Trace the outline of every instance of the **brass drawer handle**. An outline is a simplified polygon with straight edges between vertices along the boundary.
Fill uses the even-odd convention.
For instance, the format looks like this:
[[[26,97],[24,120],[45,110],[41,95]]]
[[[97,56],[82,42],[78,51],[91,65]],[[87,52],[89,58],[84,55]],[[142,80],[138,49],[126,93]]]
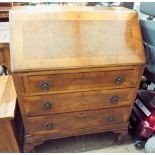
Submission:
[[[112,96],[110,100],[112,104],[115,104],[119,102],[119,97],[117,96]]]
[[[47,101],[47,103],[46,101],[43,105],[43,109],[46,110],[50,110],[52,107],[52,103],[51,103]]]
[[[120,76],[118,76],[115,80],[115,84],[117,85],[121,85],[124,81],[124,77]]]
[[[45,91],[49,90],[49,86],[50,86],[48,81],[42,81],[40,84],[40,88],[44,91]]]
[[[114,121],[115,117],[113,116],[109,116],[108,118],[107,116],[107,121],[110,122]]]
[[[45,126],[47,130],[52,130],[54,127],[52,123],[47,123]]]

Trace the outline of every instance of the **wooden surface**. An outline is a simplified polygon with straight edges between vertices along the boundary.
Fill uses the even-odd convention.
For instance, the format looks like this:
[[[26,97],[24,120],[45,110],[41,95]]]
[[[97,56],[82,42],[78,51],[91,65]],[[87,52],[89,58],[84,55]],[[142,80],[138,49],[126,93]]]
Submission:
[[[102,126],[104,125],[104,126],[117,123],[125,122],[128,120],[129,114],[128,112],[129,108],[130,107],[122,107],[120,108],[103,109],[97,110],[83,111],[71,113],[58,114],[46,116],[41,116],[30,118],[27,119],[29,131],[30,131],[30,134],[43,134],[49,132],[53,133],[53,136],[50,138],[54,137],[54,134],[58,134],[60,132],[76,130],[80,129],[87,128]],[[51,130],[47,127],[50,123],[52,126]]]
[[[43,75],[47,77],[50,72],[33,72],[13,73],[15,83],[21,110],[26,132],[25,136],[26,142],[24,147],[25,151],[29,151],[34,148],[34,146],[39,144],[44,141],[48,139],[52,139],[70,136],[107,131],[116,131],[121,133],[122,131],[127,130],[128,126],[127,124],[134,102],[141,78],[143,71],[144,66],[127,66],[130,68],[135,68],[137,73],[133,80],[135,84],[133,85],[129,85],[130,89],[126,86],[118,85],[117,87],[108,85],[107,87],[102,86],[102,90],[95,86],[93,91],[91,87],[86,87],[85,91],[75,89],[75,87],[66,87],[66,91],[63,91],[63,86],[61,86],[62,92],[42,91],[40,94],[36,93],[36,94],[31,93],[28,90],[25,94],[25,89],[23,81],[29,77],[34,75],[36,80],[38,75]],[[123,121],[114,123],[108,125],[104,122],[99,126],[94,125],[99,121],[101,117],[104,112],[104,108],[110,115],[111,109],[113,114],[117,113],[116,117]],[[79,123],[78,117],[76,117],[76,113],[86,113],[90,111],[93,113],[98,109],[99,111],[103,111],[102,114],[96,111],[96,116],[90,118],[94,124],[90,124],[93,126],[90,126],[88,121],[85,122],[85,127],[81,126],[84,124]],[[51,122],[57,125],[58,122],[59,127],[65,125],[67,121],[71,127],[65,128],[57,128],[50,132],[50,131],[45,130],[45,123]],[[111,95],[117,95],[121,97],[122,100],[126,100],[125,102],[121,101],[117,104],[112,106],[108,105]],[[126,67],[117,67],[117,65],[112,69],[107,67],[106,70],[110,70],[107,72],[111,72],[111,76],[115,75],[115,71],[119,71],[125,70]],[[52,108],[49,110],[44,110],[43,107],[44,102],[48,101],[52,102]],[[76,125],[74,124],[79,124],[79,129],[70,129]],[[63,122],[59,123],[56,118],[58,118],[64,120]],[[86,76],[85,84],[89,81],[89,77]],[[101,79],[98,73],[98,77],[96,83]],[[71,121],[73,117],[71,115],[78,119]],[[33,87],[29,83],[29,90]],[[58,81],[61,80],[58,78],[54,78]],[[56,75],[61,75],[58,71]],[[92,70],[89,70],[89,73],[92,73]],[[53,72],[50,76],[55,75]],[[78,75],[77,71],[74,73]],[[128,74],[129,77],[132,74]],[[81,73],[79,69],[79,74]],[[121,119],[122,117],[126,119]],[[66,75],[65,72],[63,75]],[[30,144],[33,142],[33,145]]]
[[[114,71],[98,72],[90,72],[78,73],[62,74],[48,75],[36,76],[32,76],[24,77],[23,80],[25,91],[24,93],[31,93],[31,95],[40,93],[41,94],[51,93],[66,92],[91,90],[95,90],[105,88],[103,89],[108,88],[108,89],[113,88],[117,88],[130,87],[135,86],[138,79],[138,77],[140,70],[138,69],[133,69],[129,70]],[[120,84],[116,84],[116,79],[121,76],[125,80]],[[47,90],[45,90],[40,86],[45,82],[47,82],[49,86]]]
[[[128,122],[122,123],[113,124],[107,125],[96,126],[89,128],[82,128],[77,130],[73,130],[71,131],[67,130],[62,132],[57,133],[57,134],[55,133],[53,137],[53,133],[47,132],[43,134],[30,135],[26,135],[25,138],[27,142],[25,146],[26,148],[29,144],[30,145],[30,147],[33,142],[35,143],[42,142],[42,144],[45,140],[54,139],[65,137],[73,136],[77,136],[87,134],[103,132],[110,131],[117,131],[118,134],[121,130],[126,130],[128,127]],[[35,145],[32,147],[31,148],[33,149]],[[30,150],[32,149],[27,148]]]
[[[0,92],[0,102],[4,94],[4,89],[5,91],[6,84],[8,80],[8,76],[0,76],[1,87]]]
[[[97,8],[87,7],[82,7],[78,8],[72,7],[57,8],[52,10],[45,8],[41,11],[39,8],[35,9],[27,8],[12,11],[10,15],[12,26],[11,50],[12,70],[19,103],[25,128],[25,141],[24,150],[29,151],[39,144],[48,139],[54,139],[64,137],[108,131],[112,131],[118,133],[125,133],[128,128],[128,122],[129,118],[143,72],[145,61],[139,25],[136,12],[124,8],[102,7]],[[114,96],[120,98],[116,104],[112,104],[111,99]],[[48,103],[47,108],[44,107],[45,103]],[[120,142],[122,135],[118,139]]]
[[[80,92],[64,94],[60,94],[48,95],[39,96],[23,97],[23,101],[25,109],[26,112],[28,116],[33,116],[50,114],[59,113],[71,112],[76,111],[87,110],[96,109],[107,108],[125,106],[130,105],[132,99],[135,92],[135,89],[131,88],[127,89],[124,89],[104,90],[98,91]],[[118,97],[118,101],[113,101],[112,103],[112,99],[114,100],[114,97]]]
[[[14,118],[15,109],[16,103],[16,94],[14,84],[11,76],[0,76],[0,113],[0,134],[1,132],[0,141],[0,152],[7,153],[15,153],[19,152],[19,148],[15,137],[12,121]]]
[[[12,125],[12,122],[11,121],[7,119],[2,119],[4,120],[0,120],[0,131],[1,135],[0,142],[0,153],[19,153],[19,149],[14,133]]]
[[[94,67],[115,66],[115,64],[121,65],[138,64],[144,64],[145,60],[143,50],[142,40],[140,32],[140,28],[138,22],[138,17],[136,12],[126,9],[119,8],[115,9],[109,9],[102,7],[96,9],[92,7],[68,7],[47,9],[45,10],[38,7],[33,8],[29,7],[26,9],[19,9],[10,11],[10,21],[12,26],[11,33],[11,39],[10,41],[12,54],[11,58],[12,64],[11,63],[12,71],[43,70],[53,69],[76,68]]]
[[[11,76],[0,76],[0,82],[1,86],[0,93],[0,119],[7,118],[13,118],[14,116],[15,107],[16,103],[16,99],[17,97],[13,81]]]

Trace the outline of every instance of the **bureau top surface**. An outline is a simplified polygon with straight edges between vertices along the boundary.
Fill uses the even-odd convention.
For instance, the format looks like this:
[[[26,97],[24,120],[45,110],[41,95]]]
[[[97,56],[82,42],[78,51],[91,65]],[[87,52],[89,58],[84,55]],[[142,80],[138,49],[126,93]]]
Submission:
[[[11,54],[11,68],[13,72],[19,71],[34,70],[61,69],[75,68],[98,67],[112,66],[114,65],[145,64],[145,59],[143,49],[142,41],[138,19],[137,13],[134,11],[119,7],[69,7],[27,7],[23,8],[18,8],[10,11],[11,36],[10,40]]]

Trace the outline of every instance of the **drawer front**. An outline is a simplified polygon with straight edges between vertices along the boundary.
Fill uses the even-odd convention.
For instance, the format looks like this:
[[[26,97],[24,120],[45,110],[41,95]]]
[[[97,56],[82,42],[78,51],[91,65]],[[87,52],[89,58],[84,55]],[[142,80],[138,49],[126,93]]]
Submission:
[[[0,50],[0,65],[4,63],[4,59],[3,52],[4,51]]]
[[[66,131],[61,130],[61,132],[56,132],[58,131],[51,133],[53,132],[48,133],[50,132],[34,134],[28,135],[30,134],[26,135],[25,134],[25,139],[28,141],[36,141],[34,140],[38,141],[43,140],[54,139],[66,137],[76,136],[88,134],[98,133],[107,131],[111,131],[118,130],[116,131],[127,130],[128,128],[128,122],[122,122],[124,123],[113,124],[93,127],[91,128],[84,128],[76,130]]]
[[[129,88],[131,89],[126,89],[106,90],[99,91],[83,92],[72,93],[62,94],[46,95],[38,96],[24,97],[22,98],[25,110],[28,116],[34,116],[48,114],[59,113],[76,111],[83,110],[95,109],[112,107],[123,106],[132,104],[133,96],[135,93],[135,89],[133,88]]]
[[[130,70],[112,71],[96,72],[78,73],[58,74],[51,75],[33,76],[27,76],[23,78],[24,84],[25,92],[30,94],[35,93],[43,93],[43,94],[47,93],[66,92],[70,92],[86,90],[94,90],[110,88],[116,88],[131,87],[136,85],[138,79],[139,71],[138,69],[132,69]]]
[[[27,118],[27,125],[30,134],[45,133],[59,133],[59,132],[75,130],[85,128],[90,128],[100,126],[107,125],[124,122],[128,121],[130,107],[119,107],[121,108],[102,109],[98,110],[84,111],[71,113],[57,114],[44,116],[32,117]]]

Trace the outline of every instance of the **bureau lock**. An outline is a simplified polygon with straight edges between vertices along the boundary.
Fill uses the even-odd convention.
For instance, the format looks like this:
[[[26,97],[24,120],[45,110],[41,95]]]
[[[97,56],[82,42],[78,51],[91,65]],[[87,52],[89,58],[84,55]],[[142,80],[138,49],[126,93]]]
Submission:
[[[52,130],[54,127],[52,123],[47,123],[45,126],[47,130]]]
[[[52,103],[51,103],[47,101],[47,103],[46,101],[43,105],[43,109],[46,110],[50,110],[52,107]]]
[[[107,116],[107,121],[110,122],[114,121],[115,117],[113,116],[109,116],[108,118]]]
[[[115,104],[119,102],[119,97],[117,96],[112,96],[110,100],[112,104]]]
[[[115,80],[115,84],[117,85],[121,85],[124,81],[124,77],[120,76],[118,76]]]

